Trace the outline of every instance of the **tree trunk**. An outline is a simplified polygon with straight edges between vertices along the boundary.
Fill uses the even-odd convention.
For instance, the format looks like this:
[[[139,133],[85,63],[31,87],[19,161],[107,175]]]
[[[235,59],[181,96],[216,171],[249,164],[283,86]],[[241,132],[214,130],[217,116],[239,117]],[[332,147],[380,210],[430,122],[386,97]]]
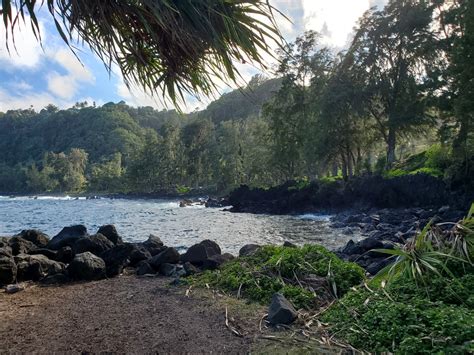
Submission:
[[[344,154],[341,154],[342,168],[342,175],[344,180],[347,180],[348,176],[347,165],[346,156],[345,158]]]
[[[332,176],[335,177],[338,175],[338,165],[337,163],[333,163],[332,168]]]
[[[389,170],[392,166],[396,159],[395,155],[396,143],[396,134],[395,129],[391,128],[390,128],[388,133],[387,146],[387,160],[386,169]]]

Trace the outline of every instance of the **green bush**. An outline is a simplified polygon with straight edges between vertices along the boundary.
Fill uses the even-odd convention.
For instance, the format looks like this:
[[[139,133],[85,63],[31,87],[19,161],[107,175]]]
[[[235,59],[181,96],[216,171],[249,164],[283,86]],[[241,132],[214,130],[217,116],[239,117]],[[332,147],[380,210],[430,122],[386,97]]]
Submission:
[[[300,248],[292,248],[277,246],[266,246],[259,249],[253,256],[238,258],[223,265],[220,270],[206,272],[194,278],[194,282],[199,285],[209,285],[236,294],[240,291],[240,295],[250,300],[266,304],[275,292],[281,292],[298,308],[309,308],[315,305],[320,301],[333,297],[332,292],[336,291],[339,296],[344,294],[352,287],[359,284],[364,278],[364,270],[355,264],[342,261],[336,255],[317,245],[307,245]]]
[[[419,174],[423,174],[432,176],[440,178],[444,175],[442,171],[438,169],[434,168],[427,167],[423,167],[415,170],[409,173],[411,175]]]
[[[404,170],[398,168],[396,169],[392,169],[387,171],[383,173],[383,176],[387,178],[394,178],[402,176],[408,175],[408,172]]]
[[[424,167],[435,169],[439,171],[443,171],[447,169],[452,163],[451,152],[449,148],[439,144],[435,144],[426,151],[425,155],[427,159]]]
[[[457,280],[451,284],[442,278],[434,278],[427,288],[418,288],[414,282],[398,281],[387,286],[385,290],[376,287],[372,292],[364,288],[352,290],[322,316],[322,321],[330,323],[333,332],[356,348],[372,352],[392,352],[405,354],[434,353],[443,353],[462,354],[474,350],[472,341],[474,337],[474,314],[471,296],[474,292],[472,274]]]

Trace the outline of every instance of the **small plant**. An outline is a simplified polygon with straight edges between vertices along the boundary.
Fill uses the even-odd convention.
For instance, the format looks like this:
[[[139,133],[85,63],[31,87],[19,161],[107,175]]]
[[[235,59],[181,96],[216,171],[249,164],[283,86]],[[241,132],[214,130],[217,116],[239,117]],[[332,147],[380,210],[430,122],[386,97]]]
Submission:
[[[296,182],[294,186],[292,186],[288,187],[288,191],[297,191],[305,189],[310,186],[310,179],[306,176],[302,177],[295,180]]]
[[[352,287],[359,284],[364,278],[364,271],[358,265],[340,260],[336,255],[317,245],[307,245],[300,248],[292,248],[277,246],[269,246],[261,247],[254,255],[236,259],[223,265],[220,270],[206,272],[194,278],[195,283],[202,286],[209,285],[256,302],[268,303],[275,292],[281,292],[299,308],[310,308],[319,304],[324,304],[334,299],[335,295],[342,296]]]
[[[176,192],[179,194],[186,194],[190,192],[191,190],[192,189],[184,185],[177,185],[176,188]]]

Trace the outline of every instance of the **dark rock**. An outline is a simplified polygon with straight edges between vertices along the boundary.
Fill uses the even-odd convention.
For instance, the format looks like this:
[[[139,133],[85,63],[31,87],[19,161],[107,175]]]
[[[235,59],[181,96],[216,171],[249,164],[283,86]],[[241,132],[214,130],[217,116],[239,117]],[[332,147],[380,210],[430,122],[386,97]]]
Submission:
[[[366,271],[371,275],[375,275],[381,270],[385,267],[393,262],[395,260],[392,258],[383,258],[371,262],[366,268]]]
[[[159,254],[150,259],[150,264],[158,271],[161,265],[166,263],[171,264],[176,264],[178,263],[180,259],[180,255],[176,249],[171,247],[169,247],[163,251]]]
[[[260,246],[255,244],[246,244],[248,245],[244,245],[239,251],[239,256],[241,257],[246,256],[250,256],[254,254],[259,248],[260,250]]]
[[[343,235],[352,235],[354,234],[353,230],[349,227],[346,227],[341,231]]]
[[[0,255],[0,285],[4,285],[13,283],[16,279],[17,273],[17,266],[14,261],[12,257]]]
[[[12,257],[12,251],[11,247],[10,247],[6,245],[0,248],[0,256]]]
[[[141,261],[138,265],[137,271],[137,275],[142,276],[142,275],[151,274],[155,274],[156,272],[150,264],[146,261]]]
[[[36,249],[36,246],[31,242],[26,240],[21,237],[17,236],[15,236],[9,239],[9,246],[11,247],[13,256],[14,255],[22,254],[26,254],[29,252],[34,249]]]
[[[190,247],[185,254],[181,256],[182,262],[190,262],[197,265],[201,265],[212,256],[221,254],[221,250],[217,243],[209,240],[205,240]]]
[[[160,265],[159,270],[158,270],[161,275],[165,276],[170,277],[175,275],[177,270],[177,266],[178,265],[174,264],[165,263]]]
[[[121,237],[118,233],[115,226],[113,225],[105,225],[100,227],[97,233],[97,234],[101,234],[105,236],[108,239],[115,245],[124,243]]]
[[[65,227],[61,230],[59,234],[58,234],[50,240],[47,247],[50,249],[57,250],[65,246],[73,247],[73,246],[78,239],[85,237],[88,235],[86,227],[82,225],[74,225],[76,226]]]
[[[114,247],[114,243],[108,239],[108,238],[101,234],[97,234],[89,236],[79,238],[72,247],[74,254],[80,254],[86,252],[90,252],[98,256],[107,250]]]
[[[57,260],[57,256],[58,252],[56,251],[44,248],[38,248],[40,249],[35,249],[30,251],[29,254],[32,255],[43,255],[52,260]]]
[[[365,251],[368,251],[374,249],[380,249],[384,246],[382,242],[378,240],[371,238],[367,238],[357,243],[359,247]]]
[[[365,250],[362,248],[361,248],[359,244],[354,242],[353,240],[349,240],[349,241],[341,251],[343,254],[350,255],[357,255],[362,254]]]
[[[294,243],[287,241],[286,240],[283,244],[283,247],[293,248],[297,248],[297,244],[296,246]]]
[[[61,273],[63,273],[65,269],[65,265],[50,259],[43,255],[34,255],[20,254],[14,257],[17,267],[17,279],[20,281],[29,281],[27,280],[37,281],[41,279],[46,276]]]
[[[57,285],[64,284],[70,281],[70,279],[67,275],[63,274],[53,274],[55,275],[50,275],[40,280],[41,284],[46,285]]]
[[[130,258],[134,248],[133,244],[125,243],[124,244],[118,245],[106,251],[100,255],[104,261],[106,265],[107,272],[107,276],[110,277],[116,276],[122,273],[123,269],[130,264]]]
[[[36,247],[41,248],[45,248],[49,242],[49,237],[45,234],[40,231],[36,230],[24,230],[18,235],[22,238],[34,244]]]
[[[279,293],[275,293],[272,297],[271,303],[269,307],[267,319],[269,323],[273,325],[284,324],[291,324],[297,317],[297,312],[293,306],[283,295]]]
[[[150,235],[146,241],[141,244],[148,250],[148,252],[153,256],[154,256],[160,253],[165,250],[164,244],[163,243],[160,238],[154,235]]]
[[[71,247],[67,246],[63,246],[65,247],[61,247],[57,252],[57,255],[55,260],[61,262],[68,264],[69,263],[73,260],[74,254]]]
[[[188,276],[200,273],[201,271],[201,270],[189,262],[185,262],[183,266],[187,276]]]
[[[68,270],[70,277],[77,280],[98,280],[102,279],[106,277],[106,265],[103,259],[95,255],[90,252],[84,252],[75,256],[73,260],[69,265]]]
[[[187,207],[192,205],[193,203],[193,201],[189,199],[185,199],[179,202],[179,207]]]
[[[214,270],[218,268],[225,263],[231,260],[235,259],[235,258],[232,254],[226,253],[224,254],[216,254],[212,256],[205,260],[202,264],[202,268],[205,270],[209,269],[210,270]]]
[[[146,260],[151,258],[152,256],[148,250],[141,244],[131,244],[133,245],[133,249],[130,254],[130,265],[133,266],[137,265],[140,261]]]

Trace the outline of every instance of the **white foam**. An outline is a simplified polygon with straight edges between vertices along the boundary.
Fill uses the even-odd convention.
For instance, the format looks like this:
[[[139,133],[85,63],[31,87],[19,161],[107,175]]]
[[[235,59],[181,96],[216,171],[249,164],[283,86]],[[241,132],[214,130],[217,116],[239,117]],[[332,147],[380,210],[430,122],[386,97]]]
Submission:
[[[309,214],[298,215],[297,217],[300,219],[305,220],[320,221],[325,222],[329,222],[331,217],[332,217],[331,215],[321,214],[311,214],[307,213]]]

